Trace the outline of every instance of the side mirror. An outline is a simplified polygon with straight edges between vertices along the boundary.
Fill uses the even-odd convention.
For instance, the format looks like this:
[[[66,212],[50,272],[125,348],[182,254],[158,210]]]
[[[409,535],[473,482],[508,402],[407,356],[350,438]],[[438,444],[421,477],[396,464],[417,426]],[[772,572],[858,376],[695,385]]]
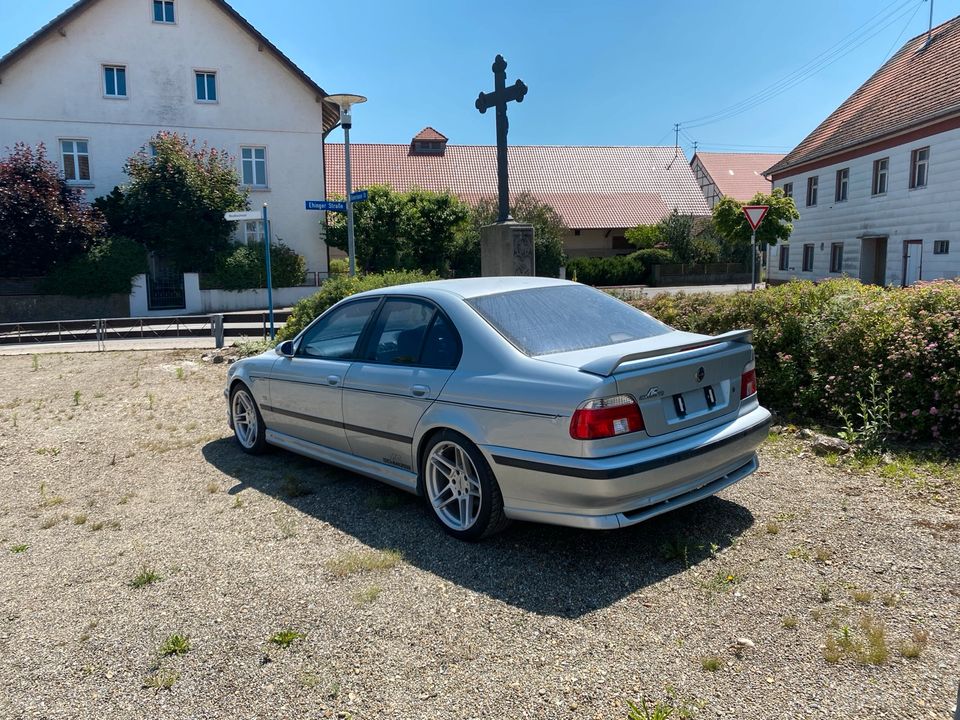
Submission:
[[[295,355],[295,347],[293,341],[287,340],[276,347],[276,353],[284,357],[291,358]]]

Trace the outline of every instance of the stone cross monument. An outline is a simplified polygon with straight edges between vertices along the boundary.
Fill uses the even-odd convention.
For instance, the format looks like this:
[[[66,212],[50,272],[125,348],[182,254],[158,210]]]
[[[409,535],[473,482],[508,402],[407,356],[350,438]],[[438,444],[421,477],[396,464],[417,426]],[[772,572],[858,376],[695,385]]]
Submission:
[[[509,213],[509,187],[507,145],[509,122],[507,116],[507,103],[511,101],[522,102],[529,88],[519,79],[511,87],[506,86],[506,62],[501,55],[497,55],[492,67],[495,78],[495,90],[491,93],[480,93],[474,105],[483,114],[490,107],[496,107],[498,200],[498,219],[496,224],[481,228],[481,272],[482,276],[526,275],[531,276],[535,274],[534,231],[531,225],[514,221]]]

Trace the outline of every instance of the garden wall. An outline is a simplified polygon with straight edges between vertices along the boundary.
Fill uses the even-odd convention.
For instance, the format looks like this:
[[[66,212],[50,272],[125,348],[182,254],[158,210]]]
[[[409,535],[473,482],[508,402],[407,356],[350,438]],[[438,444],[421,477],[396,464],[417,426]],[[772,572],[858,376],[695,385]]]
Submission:
[[[114,294],[102,297],[77,297],[61,295],[0,295],[0,323],[31,322],[62,320],[93,319],[111,317],[127,317],[129,313],[129,296],[121,294]]]

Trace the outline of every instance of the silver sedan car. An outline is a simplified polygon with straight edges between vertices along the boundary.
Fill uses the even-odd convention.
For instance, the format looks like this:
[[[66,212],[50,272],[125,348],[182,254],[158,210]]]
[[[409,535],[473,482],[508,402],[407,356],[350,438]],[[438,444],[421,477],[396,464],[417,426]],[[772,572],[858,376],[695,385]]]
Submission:
[[[432,514],[449,534],[474,541],[501,530],[511,519],[599,529],[620,528],[713,495],[757,470],[757,447],[767,435],[771,414],[758,404],[751,331],[736,331],[714,337],[677,331],[610,295],[578,283],[542,278],[499,277],[439,281],[386,288],[353,295],[333,306],[292,340],[258,356],[240,360],[229,368],[226,389],[229,422],[243,451],[258,454],[273,445],[374,478],[423,497]]]

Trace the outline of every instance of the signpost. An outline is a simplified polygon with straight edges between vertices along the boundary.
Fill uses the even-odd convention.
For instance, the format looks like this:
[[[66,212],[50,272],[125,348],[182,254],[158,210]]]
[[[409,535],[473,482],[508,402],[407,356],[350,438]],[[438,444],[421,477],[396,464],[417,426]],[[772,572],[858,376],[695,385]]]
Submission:
[[[265,249],[268,306],[270,330],[270,336],[271,340],[275,339],[275,331],[272,292],[272,282],[270,240],[267,203],[265,203],[261,211],[232,211],[224,214],[224,219],[231,222],[242,221],[262,221]]]
[[[756,230],[768,212],[770,206],[762,205],[745,205],[742,209],[752,230],[751,243],[751,291],[755,290],[756,284]]]

